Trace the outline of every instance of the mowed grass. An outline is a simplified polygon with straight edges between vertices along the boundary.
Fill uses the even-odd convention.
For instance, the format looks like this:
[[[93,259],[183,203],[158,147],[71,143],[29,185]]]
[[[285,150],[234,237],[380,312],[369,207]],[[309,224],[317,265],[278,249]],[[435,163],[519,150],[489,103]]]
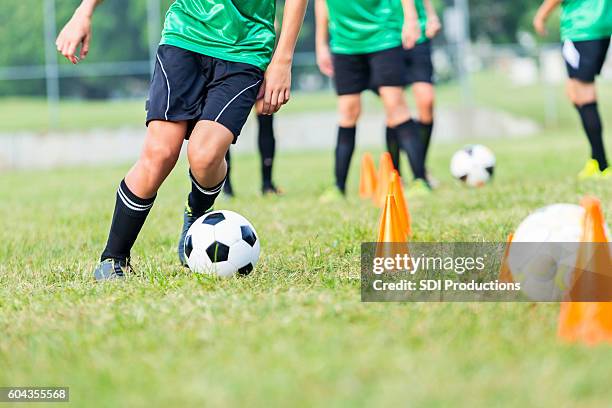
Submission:
[[[218,202],[217,207],[241,212],[255,224],[262,242],[262,258],[255,272],[248,278],[221,280],[195,275],[177,265],[175,248],[188,181],[183,162],[165,183],[133,252],[133,263],[139,274],[124,282],[99,284],[92,281],[91,271],[105,242],[116,186],[128,167],[100,167],[0,174],[0,385],[70,386],[71,402],[76,406],[439,406],[608,406],[612,398],[609,376],[612,348],[562,344],[556,337],[558,304],[366,304],[360,302],[359,262],[361,242],[375,240],[378,210],[356,198],[358,156],[351,172],[351,196],[347,203],[320,205],[316,196],[331,183],[331,152],[279,154],[276,176],[288,195],[279,199],[260,197],[256,156],[236,156],[234,179],[238,199]],[[451,180],[446,166],[456,145],[433,146],[432,171],[444,184],[433,196],[410,200],[415,241],[502,241],[532,209],[555,202],[577,203],[584,194],[595,194],[602,200],[606,214],[612,218],[612,190],[609,183],[576,184],[574,177],[587,153],[583,137],[569,131],[544,133],[536,138],[487,142],[499,156],[496,182],[480,191],[463,188]]]

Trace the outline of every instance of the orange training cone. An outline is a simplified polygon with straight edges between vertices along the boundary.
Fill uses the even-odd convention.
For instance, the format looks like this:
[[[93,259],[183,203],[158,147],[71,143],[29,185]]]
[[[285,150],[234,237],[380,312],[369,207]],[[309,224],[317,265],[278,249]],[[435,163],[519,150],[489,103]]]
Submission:
[[[404,253],[408,250],[405,245],[406,239],[405,233],[402,229],[399,213],[395,198],[392,194],[388,194],[380,218],[376,252],[376,257],[392,257],[399,253]]]
[[[376,191],[376,171],[374,161],[370,153],[365,153],[362,158],[361,167],[360,177],[359,194],[362,199],[371,198]]]
[[[406,202],[400,177],[397,170],[393,170],[391,176],[391,180],[389,186],[389,190],[388,194],[394,195],[398,209],[399,214],[402,225],[402,229],[407,237],[411,235],[411,221],[410,216]]]
[[[500,282],[509,283],[514,283],[514,282],[508,262],[509,255],[511,243],[513,239],[513,232],[508,237],[506,246],[498,279]]]
[[[394,195],[388,194],[386,197],[385,205],[382,211],[380,220],[378,238],[377,242],[406,242],[405,232],[403,232],[398,209]]]
[[[377,185],[376,192],[373,197],[374,202],[378,207],[382,207],[385,203],[386,196],[387,194],[392,172],[394,168],[391,156],[387,151],[381,155],[378,174],[377,181]]]
[[[561,303],[559,321],[558,336],[566,341],[581,342],[592,345],[602,342],[612,342],[612,302],[610,302],[612,291],[612,271],[610,253],[604,225],[605,223],[600,201],[593,197],[585,197],[580,203],[585,209],[585,218],[583,224],[583,240],[578,252],[573,284],[568,297],[570,301]],[[606,301],[596,302],[581,302],[573,300],[595,299],[600,298]]]

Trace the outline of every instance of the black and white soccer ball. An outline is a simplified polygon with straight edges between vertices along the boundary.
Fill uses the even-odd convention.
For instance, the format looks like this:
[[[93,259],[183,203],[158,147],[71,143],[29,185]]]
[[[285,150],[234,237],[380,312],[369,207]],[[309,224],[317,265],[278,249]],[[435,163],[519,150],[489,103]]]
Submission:
[[[467,185],[471,187],[479,187],[483,186],[491,180],[493,176],[495,168],[496,160],[495,156],[491,150],[482,145],[469,145],[460,150],[453,155],[450,166],[450,170],[453,176]]]
[[[193,272],[211,274],[223,277],[230,277],[236,274],[243,275],[249,275],[257,264],[260,254],[260,240],[253,226],[246,218],[234,212],[225,210],[211,212],[206,214],[195,221],[188,231],[186,237],[184,247],[189,267]]]

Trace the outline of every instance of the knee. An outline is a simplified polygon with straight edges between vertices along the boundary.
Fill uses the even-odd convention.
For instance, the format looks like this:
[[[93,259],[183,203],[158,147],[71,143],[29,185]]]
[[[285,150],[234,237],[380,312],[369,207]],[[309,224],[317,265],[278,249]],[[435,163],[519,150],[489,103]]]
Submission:
[[[400,98],[393,104],[386,105],[385,112],[386,110],[386,122],[388,127],[394,127],[406,121],[410,118],[410,112],[406,103],[404,99]]]
[[[150,172],[166,172],[174,166],[180,153],[180,150],[176,151],[172,147],[162,143],[152,143],[145,146],[142,156],[141,161]]]
[[[343,104],[340,108],[340,125],[344,127],[354,127],[357,123],[361,113],[361,107],[360,103],[349,103]]]
[[[225,155],[221,154],[217,154],[212,150],[206,150],[204,151],[188,150],[188,159],[191,170],[196,174],[207,174],[218,170],[220,166],[226,165],[225,162]]]

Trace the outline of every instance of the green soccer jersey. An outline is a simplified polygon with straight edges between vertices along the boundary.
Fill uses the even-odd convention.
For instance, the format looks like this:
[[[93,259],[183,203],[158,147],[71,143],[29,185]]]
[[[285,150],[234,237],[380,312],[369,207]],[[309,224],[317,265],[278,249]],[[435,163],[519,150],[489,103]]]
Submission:
[[[428,40],[426,35],[427,15],[425,7],[424,0],[414,0],[415,6],[417,13],[418,17],[418,21],[421,31],[421,35],[416,44],[422,43]],[[401,0],[397,0],[394,4],[396,10],[393,14],[393,23],[397,29],[402,30],[404,19],[403,8]]]
[[[419,24],[421,29],[421,36],[417,42],[417,44],[422,43],[428,40],[426,33],[427,19],[427,15],[425,7],[424,0],[415,0],[416,12],[417,10]]]
[[[275,0],[175,0],[167,12],[164,27],[162,34],[161,44],[170,45],[227,61],[251,64],[265,71],[271,59],[275,42],[276,35],[274,26],[275,14]]]
[[[562,40],[583,41],[609,38],[612,34],[612,0],[563,0],[562,4],[561,25],[561,34]]]
[[[395,2],[400,3],[401,0],[327,0],[329,15],[330,46],[333,53],[342,54],[362,54],[375,52],[396,47],[401,45],[401,31],[397,31],[394,14],[398,11]]]

